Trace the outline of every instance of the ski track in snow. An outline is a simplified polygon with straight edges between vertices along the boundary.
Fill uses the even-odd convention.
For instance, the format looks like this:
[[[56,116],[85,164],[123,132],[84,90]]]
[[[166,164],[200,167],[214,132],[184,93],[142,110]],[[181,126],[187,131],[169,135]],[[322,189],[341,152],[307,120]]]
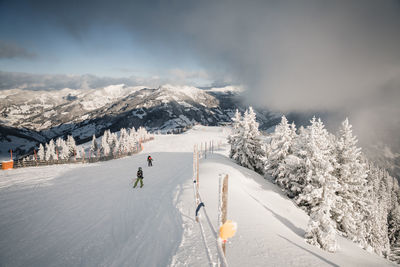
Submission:
[[[189,132],[179,135],[157,136],[155,141],[144,144],[144,151],[134,156],[106,162],[91,164],[63,165],[12,170],[0,172],[0,266],[209,266],[208,260],[198,224],[194,220],[195,213],[192,178],[192,145],[211,140],[225,140],[226,132],[222,127],[196,127]],[[303,239],[308,216],[283,195],[280,189],[253,172],[237,165],[226,157],[227,149],[226,145],[223,150],[202,160],[200,164],[200,191],[208,213],[216,229],[217,219],[218,175],[229,173],[229,191],[228,218],[238,223],[238,232],[227,244],[227,259],[230,266],[386,266],[395,265],[361,249],[347,240],[339,238],[340,250],[332,255],[308,244]],[[215,241],[207,224],[202,217],[208,247],[216,260]],[[144,169],[144,187],[133,189],[132,185],[139,165]],[[146,158],[149,153],[154,158],[153,167],[147,167]]]

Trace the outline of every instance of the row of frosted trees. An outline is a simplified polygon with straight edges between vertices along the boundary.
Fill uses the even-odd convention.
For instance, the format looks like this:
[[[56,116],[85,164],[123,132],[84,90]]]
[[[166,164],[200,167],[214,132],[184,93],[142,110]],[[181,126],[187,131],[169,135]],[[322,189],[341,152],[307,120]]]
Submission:
[[[40,144],[37,153],[36,153],[30,157],[34,160],[47,161],[65,161],[78,158],[95,158],[116,156],[136,152],[141,142],[151,139],[150,135],[145,128],[141,127],[136,131],[135,128],[126,129],[124,128],[120,129],[119,133],[113,133],[109,130],[105,130],[100,140],[96,139],[95,135],[93,135],[90,148],[87,152],[83,147],[80,148],[77,146],[73,136],[68,136],[66,140],[59,138],[54,141],[53,139],[44,144]],[[29,158],[24,159],[29,161]]]
[[[307,242],[330,252],[336,251],[338,247],[336,239],[337,234],[346,237],[365,249],[399,262],[400,256],[400,211],[399,202],[400,194],[398,182],[384,170],[367,161],[357,144],[357,139],[352,132],[352,127],[347,119],[342,124],[336,135],[329,133],[320,119],[313,118],[308,126],[297,130],[294,123],[290,124],[284,116],[274,132],[266,136],[262,136],[258,129],[258,125],[254,111],[251,106],[243,115],[237,111],[233,120],[233,130],[227,141],[231,144],[230,157],[243,166],[272,178],[275,183],[300,207],[311,216],[305,236]]]

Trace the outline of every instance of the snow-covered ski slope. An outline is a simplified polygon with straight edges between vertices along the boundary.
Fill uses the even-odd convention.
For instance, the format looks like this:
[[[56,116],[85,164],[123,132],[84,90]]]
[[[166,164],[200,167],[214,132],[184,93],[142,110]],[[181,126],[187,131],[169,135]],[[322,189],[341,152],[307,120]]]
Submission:
[[[210,266],[198,225],[194,220],[194,206],[192,176],[192,158],[193,145],[206,141],[225,141],[227,129],[215,127],[196,127],[185,134],[157,136],[154,141],[144,144],[144,152],[131,157],[94,164],[53,166],[0,171],[0,266]],[[335,255],[306,244],[303,238],[308,216],[283,195],[278,188],[255,173],[236,165],[226,156],[228,147],[224,146],[220,151],[200,161],[200,191],[208,213],[216,228],[217,219],[218,174],[229,174],[229,191],[228,218],[238,223],[238,233],[227,243],[227,259],[230,266],[389,266],[394,264],[373,254],[366,252],[345,239],[338,240],[341,248]],[[132,189],[132,181],[139,166],[144,169],[144,187]],[[201,218],[204,223],[208,247],[211,253],[215,252],[215,243],[205,221]],[[154,158],[153,167],[146,167],[146,158],[149,153]]]

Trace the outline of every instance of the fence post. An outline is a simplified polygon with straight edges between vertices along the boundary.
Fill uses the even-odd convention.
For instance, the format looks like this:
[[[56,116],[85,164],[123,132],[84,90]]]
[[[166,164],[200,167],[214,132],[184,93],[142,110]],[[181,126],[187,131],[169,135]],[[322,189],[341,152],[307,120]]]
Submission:
[[[222,187],[221,189],[221,180],[222,178],[220,178],[220,207],[219,211],[220,213],[218,217],[220,218],[219,225],[222,226],[227,220],[228,197],[228,175],[225,175],[224,179],[223,177]],[[222,243],[222,248],[225,256],[226,254],[226,242]]]
[[[196,179],[197,189],[199,185],[199,152],[200,151],[196,150],[197,154],[196,152],[196,166],[197,164],[196,169],[197,169],[196,174]]]
[[[38,166],[37,155],[36,151],[34,148],[34,153],[36,164],[36,166]]]

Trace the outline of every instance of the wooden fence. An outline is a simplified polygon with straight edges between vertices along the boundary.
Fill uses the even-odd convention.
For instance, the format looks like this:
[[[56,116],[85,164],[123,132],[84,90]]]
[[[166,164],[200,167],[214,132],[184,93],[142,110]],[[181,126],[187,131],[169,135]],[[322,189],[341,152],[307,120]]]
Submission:
[[[119,152],[113,155],[104,156],[100,156],[82,157],[78,158],[72,157],[68,159],[64,159],[42,160],[24,160],[22,159],[14,160],[13,168],[21,168],[25,167],[44,166],[50,165],[67,164],[88,163],[92,163],[111,160],[133,155],[139,153],[142,149],[141,143],[153,140],[155,138],[152,137],[143,141],[142,141],[135,147],[134,151],[128,152]]]

